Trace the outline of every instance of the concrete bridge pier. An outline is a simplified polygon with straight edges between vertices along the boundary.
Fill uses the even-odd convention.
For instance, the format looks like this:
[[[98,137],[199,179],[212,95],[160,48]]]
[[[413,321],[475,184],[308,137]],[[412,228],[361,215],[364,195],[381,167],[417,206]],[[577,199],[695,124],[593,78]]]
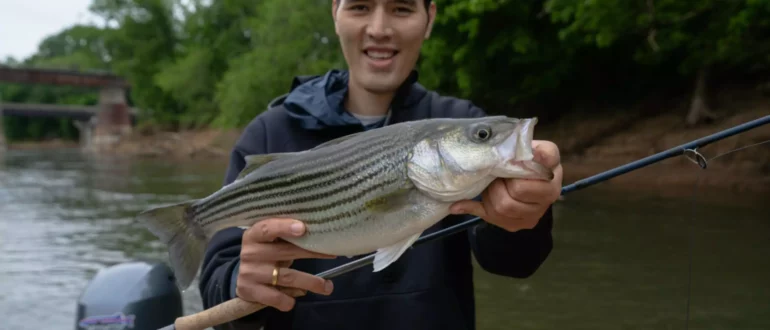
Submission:
[[[88,123],[80,122],[77,124],[81,134],[81,141],[85,149],[91,151],[97,151],[109,148],[116,143],[123,137],[131,133],[132,130],[130,109],[126,103],[125,90],[121,87],[108,86],[101,89],[99,97],[99,111]]]
[[[88,151],[93,150],[92,138],[96,119],[95,117],[91,117],[90,119],[86,120],[74,120],[73,122],[74,126],[78,129],[79,133],[79,144],[82,149]]]

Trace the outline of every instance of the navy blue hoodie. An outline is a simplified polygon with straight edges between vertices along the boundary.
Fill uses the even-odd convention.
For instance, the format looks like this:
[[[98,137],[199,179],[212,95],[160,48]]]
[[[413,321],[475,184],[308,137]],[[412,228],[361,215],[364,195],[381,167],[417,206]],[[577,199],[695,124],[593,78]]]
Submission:
[[[258,329],[261,324],[268,330],[275,329],[321,330],[370,329],[475,330],[475,311],[471,252],[485,271],[509,277],[524,278],[534,273],[552,250],[552,214],[550,209],[534,229],[509,232],[483,222],[468,231],[410,249],[398,260],[377,274],[368,266],[334,278],[334,291],[329,297],[310,293],[298,299],[294,309],[288,312],[267,308],[216,329]],[[231,153],[230,165],[226,173],[225,184],[232,182],[243,167],[245,155],[306,150],[334,138],[368,129],[344,109],[343,101],[347,91],[347,71],[332,70],[321,76],[303,76],[294,78],[289,94],[275,100],[247,126]],[[228,228],[214,235],[206,251],[199,286],[205,309],[234,297],[242,233],[240,228]],[[381,125],[426,118],[447,117],[478,117],[486,115],[469,101],[440,95],[426,89],[416,82],[418,76],[414,71],[400,89],[391,106],[391,115]],[[344,256],[331,260],[295,260],[291,268],[315,274],[352,261]],[[471,216],[450,216],[424,232],[430,233],[466,220]]]

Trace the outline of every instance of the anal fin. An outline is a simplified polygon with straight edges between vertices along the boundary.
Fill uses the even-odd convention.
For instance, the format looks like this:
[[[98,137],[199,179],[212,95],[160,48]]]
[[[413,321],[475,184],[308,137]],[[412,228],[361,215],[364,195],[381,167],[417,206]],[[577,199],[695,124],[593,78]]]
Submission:
[[[378,249],[375,255],[373,264],[374,268],[374,273],[384,269],[394,262],[399,259],[402,254],[420,237],[421,231],[405,239],[387,247]]]

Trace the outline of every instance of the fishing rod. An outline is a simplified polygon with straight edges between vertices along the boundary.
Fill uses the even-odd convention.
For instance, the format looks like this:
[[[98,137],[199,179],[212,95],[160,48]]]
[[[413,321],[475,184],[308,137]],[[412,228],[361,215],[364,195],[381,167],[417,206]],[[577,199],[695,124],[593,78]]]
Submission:
[[[575,182],[561,188],[561,195],[606,181],[615,177],[676,156],[683,155],[705,169],[707,165],[705,158],[697,152],[698,148],[729,137],[770,123],[770,115],[768,115],[669,149],[664,151]],[[248,302],[235,298],[219,305],[195,314],[177,318],[175,323],[162,328],[159,330],[201,330],[234,320],[253,313],[265,307],[263,304]],[[423,236],[414,242],[413,247],[458,233],[479,224],[482,220],[479,216],[461,223]],[[326,279],[330,279],[371,264],[374,260],[374,253],[370,255],[319,273],[316,276]]]
[[[561,195],[597,184],[618,176],[670,158],[684,154],[696,159],[691,159],[704,169],[706,165],[705,160],[696,150],[709,144],[763,125],[770,123],[770,115],[730,128],[696,140],[671,148],[667,150],[595,175],[578,181],[562,188]],[[423,236],[416,240],[413,246],[439,239],[465,230],[478,224],[483,220],[479,216],[461,223]],[[329,279],[373,263],[374,254],[368,256],[323,272],[316,275],[325,279]]]

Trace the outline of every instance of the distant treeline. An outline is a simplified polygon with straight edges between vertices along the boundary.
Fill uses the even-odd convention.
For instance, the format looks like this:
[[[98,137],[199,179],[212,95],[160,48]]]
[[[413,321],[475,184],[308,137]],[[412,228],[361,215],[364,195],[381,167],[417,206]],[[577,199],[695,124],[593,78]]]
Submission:
[[[593,107],[634,102],[649,95],[674,90],[693,94],[693,108],[681,117],[695,123],[710,116],[707,99],[710,83],[727,79],[768,76],[770,69],[770,0],[598,0],[586,1],[564,0],[519,1],[501,0],[438,0],[439,13],[431,39],[427,41],[419,65],[421,81],[425,86],[471,99],[492,113],[534,114],[553,117],[582,103]],[[143,109],[141,122],[170,129],[201,126],[242,127],[273,98],[288,91],[293,75],[320,74],[331,68],[345,68],[331,18],[331,0],[216,0],[212,1],[126,0],[94,0],[90,9],[103,20],[91,26],[75,25],[43,40],[36,55],[20,61],[6,60],[6,65],[107,70],[126,77],[133,86],[130,96],[133,106]],[[40,86],[2,86],[0,92],[5,101],[94,104],[96,93]]]

